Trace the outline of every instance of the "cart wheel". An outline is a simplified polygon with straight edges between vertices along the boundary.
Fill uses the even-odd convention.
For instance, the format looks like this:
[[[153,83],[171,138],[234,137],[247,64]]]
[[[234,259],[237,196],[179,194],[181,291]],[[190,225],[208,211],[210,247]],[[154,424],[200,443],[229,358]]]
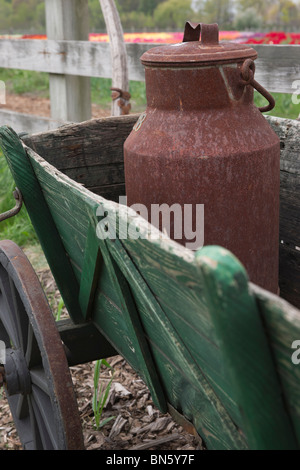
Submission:
[[[6,240],[0,242],[0,338],[6,345],[6,358],[4,366],[4,385],[16,428],[18,432],[23,448],[34,450],[42,449],[46,450],[55,449],[83,449],[82,431],[79,414],[71,377],[61,339],[56,326],[54,318],[35,272],[24,253],[15,243]]]

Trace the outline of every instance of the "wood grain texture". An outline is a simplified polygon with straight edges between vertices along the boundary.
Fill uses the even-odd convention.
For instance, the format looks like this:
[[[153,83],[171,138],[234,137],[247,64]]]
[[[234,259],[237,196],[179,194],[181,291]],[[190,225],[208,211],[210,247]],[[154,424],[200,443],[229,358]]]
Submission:
[[[118,266],[110,255],[105,238],[101,238],[102,233],[97,232],[99,248],[108,272],[111,283],[118,296],[123,314],[134,349],[140,368],[143,372],[144,379],[150,390],[154,404],[163,412],[167,412],[167,407],[165,395],[161,385],[159,376],[154,365],[150,349],[146,338],[143,329],[137,309],[128,284],[124,275]],[[96,223],[94,228],[96,232]]]
[[[91,118],[91,101],[90,82],[89,78],[76,75],[49,73],[49,85],[51,105],[51,118],[65,121],[80,122]],[[88,0],[45,0],[46,20],[46,28],[48,40],[70,40],[89,41],[89,23]]]
[[[126,47],[125,43],[123,30],[118,11],[115,2],[108,0],[100,0],[100,3],[109,39],[110,54],[112,66],[112,87],[120,89],[129,93],[128,68]],[[111,116],[120,116],[122,112],[121,109],[118,105],[118,100],[113,100],[111,108]]]
[[[0,130],[0,143],[7,160],[17,186],[21,192],[32,222],[35,228],[50,267],[56,279],[58,287],[61,291],[66,306],[68,310],[72,310],[74,323],[80,323],[83,319],[82,314],[77,299],[77,287],[73,271],[67,256],[62,242],[44,197],[29,160],[20,140],[15,132],[11,129],[3,126]]]
[[[49,118],[37,116],[31,114],[21,113],[2,108],[0,110],[0,125],[4,125],[12,127],[17,133],[22,133],[25,129],[27,133],[32,134],[45,131],[52,129],[56,129],[61,126],[66,124],[65,121],[61,121]]]
[[[196,257],[205,280],[210,306],[212,320],[219,338],[225,366],[232,382],[232,392],[238,404],[244,423],[243,430],[247,437],[250,449],[297,449],[297,444],[293,429],[282,398],[281,386],[277,376],[267,339],[255,300],[249,293],[247,276],[239,262],[231,253],[224,249],[212,246],[203,248],[197,252]],[[277,438],[275,437],[274,428],[276,429]]]
[[[285,402],[299,445],[300,441],[300,365],[292,362],[292,355],[294,351],[292,347],[293,342],[300,339],[300,311],[282,299],[263,290],[257,286],[251,284],[249,289],[254,293],[268,336],[279,379],[282,387]]]
[[[102,195],[106,198],[117,201],[119,196],[125,194],[125,187],[123,147],[124,142],[138,118],[138,115],[129,115],[116,118],[95,119],[79,124],[69,124],[53,131],[45,132],[23,137],[23,142],[53,165],[76,181],[84,185],[97,194]]]
[[[279,261],[279,279],[280,295],[300,309],[300,200],[300,122],[298,121],[267,116],[267,120],[280,139],[281,148],[280,163],[280,206]]]
[[[84,251],[84,258],[80,282],[79,301],[83,315],[86,321],[89,321],[92,307],[94,301],[97,284],[103,262],[103,258],[99,249],[99,245],[94,225],[91,220],[88,229],[86,239],[86,243]]]
[[[57,40],[52,39],[46,40],[20,40],[0,39],[0,60],[3,67],[46,72],[50,73],[76,75],[88,77],[97,77],[112,78],[112,64],[110,54],[109,44],[85,41]],[[292,93],[296,90],[292,88],[293,81],[299,79],[300,63],[299,45],[254,45],[250,46],[257,50],[258,54],[255,77],[262,85],[272,92]],[[127,43],[126,47],[128,64],[128,76],[129,80],[145,81],[144,69],[140,61],[141,55],[156,44],[139,43]]]
[[[156,316],[149,317],[149,312],[145,310],[145,304],[139,313],[150,318],[153,332],[147,340],[155,361],[156,369],[160,378],[164,377],[164,392],[171,404],[175,405],[197,424],[197,428],[203,434],[210,447],[226,449],[233,448],[246,448],[247,444],[236,428],[234,422],[192,357],[165,316],[157,314],[164,312],[159,308],[159,304],[156,300],[152,312]],[[67,249],[68,256],[72,261],[75,257],[79,272],[84,264],[84,252],[90,219],[90,211],[95,209],[95,203],[103,204],[104,209],[112,210],[119,207],[94,195],[74,182],[44,161],[28,148],[28,154],[38,180],[64,245]],[[110,269],[106,264],[106,269],[101,272],[93,309],[92,318],[102,333],[141,375],[147,383],[148,370],[141,364],[136,353],[136,346],[128,318],[116,289],[111,280]],[[65,223],[58,223],[57,215],[58,207],[61,212],[60,217],[65,213]],[[77,226],[77,234],[74,239],[74,226]],[[135,303],[139,296],[134,295]],[[169,339],[178,337],[175,342]],[[81,241],[79,246],[76,241]],[[69,244],[65,243],[69,238]]]

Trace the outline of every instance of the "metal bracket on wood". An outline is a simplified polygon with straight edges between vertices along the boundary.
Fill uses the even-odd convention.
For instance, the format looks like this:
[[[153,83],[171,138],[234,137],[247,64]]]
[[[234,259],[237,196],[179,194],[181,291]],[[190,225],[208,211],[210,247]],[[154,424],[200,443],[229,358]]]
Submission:
[[[129,92],[121,90],[120,88],[111,88],[112,91],[111,96],[113,101],[118,100],[117,104],[121,109],[121,115],[125,115],[129,114],[131,108],[131,104],[129,102],[131,96]]]
[[[16,203],[15,207],[10,210],[0,214],[0,222],[5,220],[18,214],[22,206],[23,199],[20,191],[17,187],[13,193],[13,195],[16,201]]]

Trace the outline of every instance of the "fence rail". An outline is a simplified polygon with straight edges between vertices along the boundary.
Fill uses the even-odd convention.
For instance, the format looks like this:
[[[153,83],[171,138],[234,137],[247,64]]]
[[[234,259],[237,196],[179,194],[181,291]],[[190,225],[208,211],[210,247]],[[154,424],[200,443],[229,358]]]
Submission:
[[[1,39],[0,44],[0,61],[1,67],[6,68],[46,72],[52,74],[110,78],[112,74],[109,43],[101,43],[85,41],[59,40]],[[291,93],[295,92],[293,84],[296,80],[300,80],[300,45],[251,45],[258,53],[255,77],[264,87],[273,92]],[[126,47],[128,58],[128,68],[129,80],[144,81],[144,69],[140,62],[140,56],[148,49],[154,47],[154,43],[127,43]],[[47,120],[43,119],[39,125],[37,116],[29,116],[27,121],[34,120],[36,124],[30,129],[35,131],[44,130],[57,126],[57,120]],[[24,124],[24,116],[19,123],[17,113],[15,113],[15,126],[18,131],[20,126]],[[0,124],[4,123],[6,110],[0,109]]]

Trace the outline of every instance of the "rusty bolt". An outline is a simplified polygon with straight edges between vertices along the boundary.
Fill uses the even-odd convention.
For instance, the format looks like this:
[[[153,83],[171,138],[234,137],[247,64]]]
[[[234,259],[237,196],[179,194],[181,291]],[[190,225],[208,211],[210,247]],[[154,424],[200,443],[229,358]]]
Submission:
[[[111,88],[112,92],[112,94],[111,95],[113,100],[115,100],[119,98],[123,98],[125,101],[129,101],[131,97],[131,95],[129,92],[122,90],[119,88]]]

